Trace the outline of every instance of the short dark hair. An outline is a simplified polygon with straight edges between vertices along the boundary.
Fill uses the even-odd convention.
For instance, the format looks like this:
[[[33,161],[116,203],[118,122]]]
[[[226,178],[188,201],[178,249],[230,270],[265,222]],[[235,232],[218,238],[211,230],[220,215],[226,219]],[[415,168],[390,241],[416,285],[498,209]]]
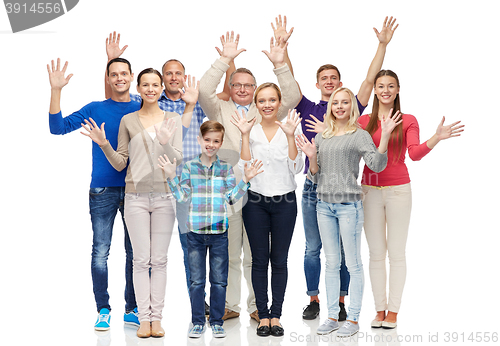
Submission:
[[[124,63],[128,65],[129,71],[131,75],[132,73],[131,66],[130,62],[126,59],[122,58],[115,58],[111,60],[107,63],[106,72],[107,70],[107,76],[109,76],[109,68],[111,64],[118,62]]]
[[[319,79],[319,75],[322,71],[326,70],[330,70],[331,69],[337,71],[339,78],[339,80],[341,80],[341,76],[340,72],[337,67],[331,64],[326,64],[321,66],[320,66],[318,70],[317,71],[317,82]]]

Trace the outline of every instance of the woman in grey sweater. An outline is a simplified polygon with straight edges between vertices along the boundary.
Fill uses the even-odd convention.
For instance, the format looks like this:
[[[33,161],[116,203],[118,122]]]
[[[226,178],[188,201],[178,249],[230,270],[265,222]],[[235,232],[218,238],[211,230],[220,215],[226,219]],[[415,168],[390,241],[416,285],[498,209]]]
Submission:
[[[363,222],[362,191],[357,182],[360,158],[363,158],[367,166],[376,172],[382,171],[387,165],[387,147],[391,132],[400,122],[401,115],[397,112],[392,116],[392,108],[381,123],[382,137],[377,149],[370,135],[358,127],[357,120],[359,113],[354,95],[348,88],[339,88],[330,97],[325,118],[326,129],[309,142],[305,136],[298,137],[297,144],[309,158],[310,164],[308,175],[318,184],[317,191],[318,195],[317,214],[319,228],[326,259],[325,281],[327,294],[328,318],[317,330],[317,334],[328,334],[338,329],[337,336],[347,337],[357,333],[364,285],[364,277],[360,251],[362,226]],[[339,273],[341,260],[340,237],[343,243],[347,267],[351,276],[351,297],[347,320],[340,329],[338,324],[340,279]]]

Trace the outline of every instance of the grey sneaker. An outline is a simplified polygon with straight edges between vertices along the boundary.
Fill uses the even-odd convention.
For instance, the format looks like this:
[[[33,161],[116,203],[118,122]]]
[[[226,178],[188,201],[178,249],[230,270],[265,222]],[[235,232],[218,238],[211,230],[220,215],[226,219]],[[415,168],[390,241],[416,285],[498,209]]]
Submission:
[[[317,334],[321,335],[325,335],[330,333],[338,329],[339,329],[339,323],[336,321],[329,319],[327,319],[324,323],[317,328]]]
[[[188,333],[188,337],[193,338],[200,338],[205,331],[205,325],[193,325],[191,329],[190,329]]]
[[[342,337],[349,337],[355,334],[359,331],[359,324],[356,324],[349,321],[347,321],[338,329],[337,334],[337,336]]]
[[[226,333],[222,326],[218,325],[213,325],[211,326],[212,332],[212,334],[214,338],[222,338],[226,337]]]

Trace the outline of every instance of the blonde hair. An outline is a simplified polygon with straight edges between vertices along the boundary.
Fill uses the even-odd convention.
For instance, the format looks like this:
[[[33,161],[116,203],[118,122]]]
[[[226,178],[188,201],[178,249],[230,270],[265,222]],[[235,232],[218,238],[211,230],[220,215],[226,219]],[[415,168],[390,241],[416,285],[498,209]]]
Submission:
[[[349,120],[344,130],[346,134],[350,134],[355,132],[359,128],[359,124],[357,122],[359,115],[359,111],[356,98],[352,91],[347,88],[343,87],[335,90],[330,97],[327,107],[326,115],[324,121],[326,128],[322,134],[322,138],[330,138],[334,136],[339,130],[336,123],[336,119],[332,112],[332,106],[333,100],[336,94],[343,91],[347,93],[350,97],[351,105],[351,111],[349,116]]]

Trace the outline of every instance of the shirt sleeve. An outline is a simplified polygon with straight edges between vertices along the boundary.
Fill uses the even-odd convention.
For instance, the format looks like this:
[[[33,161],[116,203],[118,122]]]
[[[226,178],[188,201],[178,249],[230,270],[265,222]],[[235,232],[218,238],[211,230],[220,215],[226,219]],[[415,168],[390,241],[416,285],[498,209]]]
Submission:
[[[100,146],[111,165],[118,171],[122,171],[127,165],[129,154],[128,150],[128,146],[130,141],[130,135],[127,127],[122,117],[119,128],[118,139],[118,144],[116,152],[108,141],[104,145]]]
[[[378,150],[373,141],[370,135],[365,131],[360,129],[360,145],[359,149],[365,163],[371,170],[377,173],[381,172],[386,168],[388,159],[387,156],[387,150],[385,153],[381,154]]]
[[[167,179],[167,182],[174,197],[179,203],[185,203],[190,200],[192,191],[191,186],[189,167],[188,164],[185,164],[182,171],[181,176],[181,180],[180,182],[177,176],[173,179]]]
[[[225,102],[217,98],[216,89],[228,67],[230,66],[218,59],[212,65],[208,71],[204,74],[200,80],[199,96],[198,100],[205,114],[209,120],[218,120],[220,111],[219,102]]]
[[[409,125],[406,131],[406,139],[409,157],[414,161],[418,161],[420,160],[432,150],[427,146],[427,142],[420,144],[419,133],[419,127],[417,119],[411,115],[411,120]]]
[[[68,116],[63,117],[61,112],[54,114],[49,114],[49,126],[51,134],[59,135],[63,135],[71,132],[77,129],[81,128],[81,124],[84,123],[84,120],[88,120],[90,117],[90,104],[75,112]]]
[[[234,172],[232,167],[231,167],[226,178],[226,187],[228,191],[225,196],[226,200],[228,204],[233,205],[237,202],[243,197],[250,186],[250,183],[245,183],[242,179],[236,186]]]

